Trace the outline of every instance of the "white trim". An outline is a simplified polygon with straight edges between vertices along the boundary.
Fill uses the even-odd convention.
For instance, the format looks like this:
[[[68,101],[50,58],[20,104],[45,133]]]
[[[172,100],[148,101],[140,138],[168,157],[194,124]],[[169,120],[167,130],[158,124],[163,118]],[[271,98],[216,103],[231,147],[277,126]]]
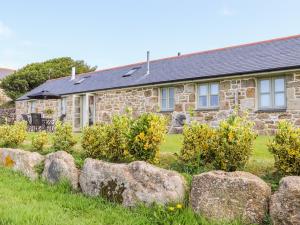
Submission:
[[[196,110],[205,110],[218,109],[220,105],[220,83],[218,82],[210,82],[206,83],[197,83],[196,86],[196,93],[195,91],[196,97]],[[218,105],[216,106],[211,106],[211,102],[210,102],[212,94],[211,93],[211,85],[214,85],[212,84],[217,84],[218,86],[218,95],[217,93],[218,99]],[[199,89],[200,91],[200,86],[206,86],[207,88],[207,96],[206,94],[207,100],[207,106],[200,106],[199,103],[199,97],[200,97],[205,95],[202,95],[200,96]],[[215,96],[214,94],[213,96]]]
[[[287,107],[287,87],[286,76],[282,76],[275,76],[262,78],[258,79],[258,87],[257,85],[258,92],[257,90],[258,96],[258,109],[261,110],[286,109]],[[277,80],[278,79],[283,79],[284,83],[284,91],[282,92],[276,92],[279,93],[283,93],[284,95],[284,106],[276,106],[275,103],[275,93],[276,95],[275,88],[275,80]],[[270,107],[261,107],[261,94],[269,94],[270,98]],[[265,92],[261,93],[261,83],[259,83],[263,80],[268,80],[269,82],[269,92]]]

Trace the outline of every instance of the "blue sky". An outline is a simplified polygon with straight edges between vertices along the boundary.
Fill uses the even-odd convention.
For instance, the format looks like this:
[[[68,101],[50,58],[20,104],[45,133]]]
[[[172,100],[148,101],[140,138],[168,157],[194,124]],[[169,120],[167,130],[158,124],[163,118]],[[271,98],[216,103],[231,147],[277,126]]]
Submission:
[[[300,0],[206,0],[114,0],[107,1],[101,0],[45,0],[41,1],[33,0],[0,0],[0,67],[6,67],[19,68],[29,63],[41,61],[56,57],[69,56],[75,59],[82,59],[91,65],[97,65],[99,69],[146,60],[146,50],[150,50],[152,59],[175,55],[179,52],[186,53],[228,46],[238,44],[298,34],[300,33]]]

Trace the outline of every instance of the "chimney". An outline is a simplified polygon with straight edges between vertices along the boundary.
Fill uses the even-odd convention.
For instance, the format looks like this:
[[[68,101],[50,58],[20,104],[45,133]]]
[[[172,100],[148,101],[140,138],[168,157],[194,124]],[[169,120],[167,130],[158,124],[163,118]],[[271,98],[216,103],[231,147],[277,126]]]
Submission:
[[[150,51],[147,51],[147,70],[146,75],[149,75],[150,73]]]
[[[179,52],[178,51],[177,56],[181,56],[181,52]]]
[[[72,68],[71,80],[75,80],[76,76],[76,69],[77,68],[73,67]]]

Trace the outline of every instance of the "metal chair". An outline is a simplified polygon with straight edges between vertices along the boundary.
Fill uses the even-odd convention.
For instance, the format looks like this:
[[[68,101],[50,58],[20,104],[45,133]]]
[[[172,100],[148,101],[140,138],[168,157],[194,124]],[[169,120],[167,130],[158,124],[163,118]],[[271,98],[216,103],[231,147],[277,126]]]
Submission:
[[[59,121],[63,123],[66,117],[66,114],[62,114],[59,118]]]
[[[30,120],[27,114],[22,114],[22,119],[27,122],[27,127],[28,131],[32,131],[32,125]]]
[[[42,117],[40,113],[31,113],[31,123],[32,127],[35,132],[40,131],[42,128]]]

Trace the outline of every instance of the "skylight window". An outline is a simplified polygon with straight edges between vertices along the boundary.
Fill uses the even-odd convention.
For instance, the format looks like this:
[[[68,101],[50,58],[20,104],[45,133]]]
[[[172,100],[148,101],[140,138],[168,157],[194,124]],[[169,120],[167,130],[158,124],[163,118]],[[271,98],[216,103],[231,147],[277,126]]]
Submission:
[[[88,76],[84,76],[84,77],[74,82],[74,86],[75,85],[81,84],[85,79],[86,81],[86,79],[91,77],[89,74]]]
[[[130,76],[136,72],[137,70],[141,68],[142,67],[135,67],[131,69],[121,77],[126,77]]]
[[[77,85],[82,83],[85,79],[86,78],[83,78],[79,80],[74,83],[74,85]]]

